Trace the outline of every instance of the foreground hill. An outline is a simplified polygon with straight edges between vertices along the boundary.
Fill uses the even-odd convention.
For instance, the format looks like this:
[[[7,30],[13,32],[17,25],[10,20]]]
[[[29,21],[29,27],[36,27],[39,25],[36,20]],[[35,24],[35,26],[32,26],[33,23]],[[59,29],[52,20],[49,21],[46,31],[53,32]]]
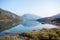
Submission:
[[[4,10],[0,8],[0,32],[11,28],[12,27],[13,27],[21,23],[23,20],[20,16],[18,16],[15,14],[8,11]]]
[[[46,29],[45,28],[41,30],[36,30],[38,31],[34,30],[33,32],[27,32],[21,33],[25,36],[23,37],[26,37],[33,40],[60,40],[60,28],[58,28]]]
[[[33,32],[27,32],[19,33],[21,32],[15,33],[13,34],[15,35],[9,36],[10,34],[10,32],[6,32],[5,34],[7,35],[3,36],[0,36],[0,40],[60,40],[60,28],[56,28],[48,29],[44,28],[40,30],[33,30]]]

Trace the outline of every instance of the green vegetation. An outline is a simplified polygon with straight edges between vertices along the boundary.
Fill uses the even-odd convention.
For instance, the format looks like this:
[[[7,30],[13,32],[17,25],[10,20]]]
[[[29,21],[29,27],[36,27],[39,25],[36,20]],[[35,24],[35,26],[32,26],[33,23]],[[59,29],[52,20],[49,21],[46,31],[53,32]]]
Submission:
[[[5,36],[0,37],[0,40],[21,40],[21,38],[19,38],[20,34],[23,34],[23,36],[22,40],[60,40],[60,28],[58,28],[46,29],[45,28],[41,30],[37,30],[32,32],[28,32],[18,33],[13,36]],[[7,34],[9,35],[9,33]]]
[[[20,39],[16,36],[2,36],[1,35],[0,40],[18,40]]]
[[[35,40],[60,40],[60,29],[58,28],[55,28],[51,29],[44,29],[32,32],[24,32],[23,34],[26,36],[30,37],[30,39]]]

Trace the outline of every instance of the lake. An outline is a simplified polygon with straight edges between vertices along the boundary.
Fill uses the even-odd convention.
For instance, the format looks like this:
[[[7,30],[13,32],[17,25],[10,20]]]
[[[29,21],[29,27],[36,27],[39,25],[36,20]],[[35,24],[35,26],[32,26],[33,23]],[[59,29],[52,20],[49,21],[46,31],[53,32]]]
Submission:
[[[8,30],[6,30],[0,33],[0,35],[6,35],[4,33],[5,31],[9,31],[11,33],[22,32],[32,32],[34,30],[39,30],[45,28],[49,28],[47,29],[54,28],[58,28],[60,27],[55,25],[49,24],[43,24],[39,23],[39,24],[34,26],[28,27],[29,26],[24,26],[20,24]]]
[[[20,24],[17,26],[8,30],[11,32],[32,32],[34,30],[39,30],[45,28],[49,28],[47,29],[54,28],[58,28],[60,27],[55,25],[49,24],[44,24],[39,23],[39,24],[34,26],[28,27],[30,26],[24,26]]]

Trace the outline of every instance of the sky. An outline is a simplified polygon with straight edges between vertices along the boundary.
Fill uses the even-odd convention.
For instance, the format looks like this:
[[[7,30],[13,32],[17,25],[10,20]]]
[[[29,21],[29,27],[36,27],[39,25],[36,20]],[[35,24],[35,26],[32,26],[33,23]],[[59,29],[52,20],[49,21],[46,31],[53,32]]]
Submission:
[[[7,10],[16,14],[20,16],[24,15],[25,14],[31,14],[43,17],[46,17],[58,14],[59,12],[60,14],[60,0],[0,0],[0,8]]]

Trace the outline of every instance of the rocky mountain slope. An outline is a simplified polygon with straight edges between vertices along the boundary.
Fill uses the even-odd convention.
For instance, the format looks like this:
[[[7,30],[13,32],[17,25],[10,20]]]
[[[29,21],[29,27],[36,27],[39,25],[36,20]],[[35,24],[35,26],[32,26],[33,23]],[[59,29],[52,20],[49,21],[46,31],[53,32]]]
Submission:
[[[20,16],[18,16],[15,14],[8,11],[4,10],[0,8],[0,32],[11,28],[21,23],[23,20]]]
[[[49,17],[41,18],[36,21],[43,23],[47,23],[56,25],[60,25],[60,12],[59,14]]]

